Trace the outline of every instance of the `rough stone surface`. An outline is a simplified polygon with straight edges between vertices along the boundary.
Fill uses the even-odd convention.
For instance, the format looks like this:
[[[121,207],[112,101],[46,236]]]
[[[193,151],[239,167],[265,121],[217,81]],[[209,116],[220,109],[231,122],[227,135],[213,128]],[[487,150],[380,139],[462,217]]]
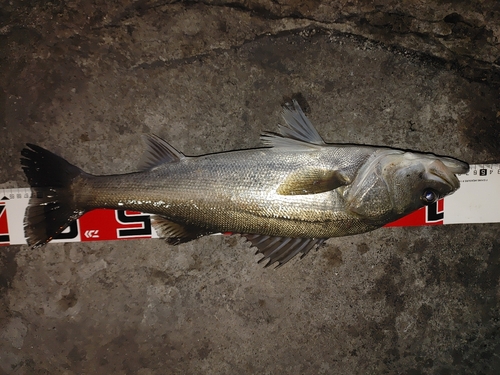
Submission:
[[[276,130],[281,103],[290,96],[298,99],[326,141],[383,145],[447,154],[474,163],[500,160],[499,56],[500,16],[499,2],[361,1],[113,1],[23,2],[13,0],[0,6],[0,187],[27,186],[19,164],[19,152],[25,142],[37,143],[63,156],[89,172],[101,174],[133,172],[142,148],[140,134],[155,132],[189,155],[258,146],[262,130]],[[498,224],[439,227],[382,229],[363,235],[329,240],[323,248],[276,271],[259,266],[253,249],[238,237],[207,237],[176,247],[154,240],[49,245],[36,251],[24,246],[0,247],[0,374],[346,374],[499,374],[500,368],[500,241]]]

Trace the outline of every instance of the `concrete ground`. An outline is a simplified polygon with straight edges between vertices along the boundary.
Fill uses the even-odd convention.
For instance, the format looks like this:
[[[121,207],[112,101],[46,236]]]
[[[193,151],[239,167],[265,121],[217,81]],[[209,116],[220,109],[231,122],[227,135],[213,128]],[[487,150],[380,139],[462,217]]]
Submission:
[[[26,142],[39,144],[65,157],[90,173],[107,174],[134,171],[142,149],[141,133],[156,133],[188,155],[259,146],[259,133],[278,129],[280,105],[288,98],[296,97],[327,142],[362,143],[413,149],[454,156],[472,163],[500,162],[500,9],[497,1],[459,2],[409,1],[405,2],[317,1],[109,1],[25,2],[14,0],[0,4],[0,156],[0,187],[28,186],[19,164],[20,150]],[[262,268],[250,245],[238,237],[208,237],[175,247],[158,240],[55,244],[34,251],[22,246],[0,247],[0,374],[500,374],[500,224],[435,227],[381,229],[368,234],[328,240],[326,246],[277,270]]]

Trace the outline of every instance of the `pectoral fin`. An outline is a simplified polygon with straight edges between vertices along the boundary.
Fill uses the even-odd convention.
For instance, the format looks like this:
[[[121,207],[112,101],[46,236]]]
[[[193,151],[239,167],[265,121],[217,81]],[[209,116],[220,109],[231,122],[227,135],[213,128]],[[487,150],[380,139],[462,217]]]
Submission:
[[[152,215],[152,224],[160,237],[165,239],[169,244],[176,245],[190,241],[206,235],[212,234],[213,232],[207,230],[193,225],[181,224],[174,222],[162,216],[156,215]]]
[[[259,260],[259,263],[268,260],[268,261],[265,267],[268,267],[278,261],[278,268],[285,264],[297,254],[302,253],[301,258],[305,256],[312,248],[320,246],[326,239],[306,238],[274,237],[255,234],[244,234],[243,236],[252,243],[252,245],[258,248],[258,252],[265,256]]]
[[[335,170],[317,169],[308,169],[291,173],[281,185],[277,188],[277,193],[281,195],[302,195],[323,193],[324,192],[333,190],[349,183],[348,179],[340,172]]]

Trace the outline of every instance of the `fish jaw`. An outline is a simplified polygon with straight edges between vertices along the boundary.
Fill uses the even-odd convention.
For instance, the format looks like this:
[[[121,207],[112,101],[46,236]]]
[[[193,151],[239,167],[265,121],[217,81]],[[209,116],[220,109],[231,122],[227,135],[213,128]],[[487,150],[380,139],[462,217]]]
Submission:
[[[426,177],[429,181],[433,181],[436,184],[447,184],[448,188],[440,192],[439,198],[443,198],[453,193],[460,188],[460,182],[456,174],[463,174],[469,172],[469,167],[468,163],[448,157],[442,157],[431,154],[424,155],[428,159],[424,163],[426,171]]]
[[[458,179],[451,169],[446,166],[442,161],[438,159],[428,165],[426,169],[427,171],[427,178],[431,180],[432,179],[438,181],[442,181],[448,184],[450,190],[446,195],[450,194],[457,190],[460,186],[460,183]]]

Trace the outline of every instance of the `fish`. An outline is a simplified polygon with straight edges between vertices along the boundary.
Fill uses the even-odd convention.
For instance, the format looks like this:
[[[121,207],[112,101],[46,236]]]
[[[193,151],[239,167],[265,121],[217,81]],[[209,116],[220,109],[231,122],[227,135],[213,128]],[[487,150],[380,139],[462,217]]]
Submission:
[[[281,267],[299,253],[303,257],[312,249],[317,248],[329,238],[353,235],[372,231],[455,192],[460,185],[457,175],[468,172],[469,164],[454,158],[393,148],[363,145],[326,143],[303,112],[296,100],[282,106],[283,125],[279,125],[277,133],[265,132],[261,135],[263,147],[192,156],[186,156],[157,135],[145,135],[146,150],[137,172],[111,175],[91,175],[57,155],[39,146],[28,143],[21,153],[21,164],[33,192],[23,221],[27,243],[34,248],[44,246],[84,213],[100,208],[140,211],[152,215],[152,223],[158,234],[170,244],[176,245],[215,233],[241,234],[264,256],[259,260]]]

